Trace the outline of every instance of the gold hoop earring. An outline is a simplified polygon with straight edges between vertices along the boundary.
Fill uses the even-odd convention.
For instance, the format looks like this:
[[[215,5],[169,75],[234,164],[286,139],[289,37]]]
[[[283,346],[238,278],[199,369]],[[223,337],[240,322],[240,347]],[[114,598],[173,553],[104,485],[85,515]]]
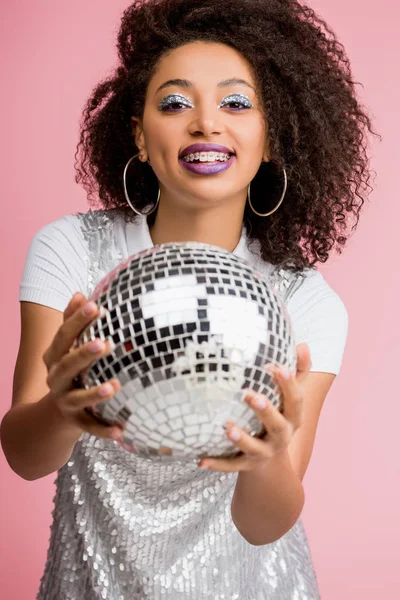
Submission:
[[[137,214],[141,216],[146,217],[152,214],[156,209],[159,203],[160,197],[160,189],[159,187],[157,199],[155,205],[149,212],[145,213],[141,212],[133,206],[128,194],[126,183],[126,176],[128,168],[133,159],[137,158],[138,156],[142,157],[142,153],[138,153],[130,158],[127,163],[124,169],[123,178],[124,189],[125,197],[131,209]]]
[[[251,202],[250,191],[250,189],[251,181],[248,187],[248,198],[247,198],[251,209],[256,215],[262,217],[266,217],[272,214],[279,208],[282,203],[286,193],[287,189],[287,174],[285,169],[283,166],[284,186],[283,192],[279,201],[273,210],[264,214],[257,212],[254,208]]]

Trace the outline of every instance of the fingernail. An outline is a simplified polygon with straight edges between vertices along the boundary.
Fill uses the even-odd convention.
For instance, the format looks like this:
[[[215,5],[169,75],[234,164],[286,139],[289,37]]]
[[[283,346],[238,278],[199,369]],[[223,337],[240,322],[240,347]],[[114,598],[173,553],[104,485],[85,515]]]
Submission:
[[[269,363],[264,366],[264,369],[268,374],[273,375],[275,374],[276,365]]]
[[[265,399],[261,396],[256,396],[253,402],[254,407],[259,409],[263,409],[266,407],[266,403]]]
[[[239,431],[236,429],[232,429],[229,434],[230,439],[234,440],[232,441],[237,441],[240,439],[241,435],[240,431]]]
[[[283,378],[283,379],[288,380],[291,378],[291,372],[287,366],[285,365],[280,368],[279,372]]]
[[[108,311],[107,310],[104,306],[100,306],[99,311],[99,317],[102,318],[107,315]]]
[[[116,440],[121,440],[122,442],[123,436],[122,431],[118,428],[114,429],[110,432],[111,437]]]
[[[85,316],[89,316],[94,313],[97,309],[97,305],[94,302],[90,301],[85,306],[82,311],[82,314]]]
[[[104,349],[104,343],[100,340],[96,340],[92,342],[91,342],[88,347],[90,352],[93,353],[97,353]]]
[[[98,392],[100,396],[104,397],[109,395],[113,392],[113,388],[111,384],[108,383],[99,388],[99,392]]]

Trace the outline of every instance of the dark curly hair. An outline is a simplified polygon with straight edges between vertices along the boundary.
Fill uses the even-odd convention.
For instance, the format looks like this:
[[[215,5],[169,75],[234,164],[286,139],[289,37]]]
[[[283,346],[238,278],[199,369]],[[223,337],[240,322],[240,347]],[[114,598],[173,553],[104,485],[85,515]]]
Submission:
[[[282,191],[282,166],[287,170],[288,188],[284,202],[277,211],[267,218],[257,217],[246,204],[244,222],[249,240],[259,240],[262,260],[297,271],[327,260],[333,248],[339,255],[347,240],[350,216],[356,228],[367,188],[371,190],[366,149],[366,127],[373,134],[370,118],[357,99],[349,62],[344,49],[326,23],[311,8],[291,0],[136,0],[123,13],[117,45],[120,62],[111,75],[97,84],[85,106],[80,125],[80,138],[75,156],[76,182],[82,184],[87,192],[90,206],[100,205],[103,209],[120,209],[127,220],[135,220],[135,215],[128,206],[123,189],[123,172],[128,159],[138,152],[132,133],[131,116],[143,117],[146,89],[160,58],[174,48],[195,41],[224,43],[235,49],[248,60],[253,70],[268,127],[272,163],[263,163],[251,185],[252,202],[258,212],[268,212],[276,203]],[[137,160],[131,163],[128,180],[130,199],[141,210],[154,203],[158,189],[156,177],[150,166]],[[157,212],[147,218],[151,227]],[[267,196],[271,199],[271,208],[265,208]]]

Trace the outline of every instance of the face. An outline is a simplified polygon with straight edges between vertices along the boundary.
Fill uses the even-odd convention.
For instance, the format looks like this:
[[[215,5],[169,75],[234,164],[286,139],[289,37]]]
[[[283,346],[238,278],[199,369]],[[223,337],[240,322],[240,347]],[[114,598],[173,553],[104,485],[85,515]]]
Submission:
[[[145,160],[149,159],[159,181],[161,202],[180,208],[184,206],[200,209],[227,203],[243,208],[247,198],[247,187],[257,172],[262,160],[269,161],[266,123],[261,104],[257,96],[256,85],[250,65],[244,57],[231,47],[215,43],[195,42],[177,48],[161,59],[156,72],[149,83],[146,95],[143,120],[132,117],[132,128],[136,143]],[[199,147],[187,150],[192,144],[205,144],[200,150],[208,154],[195,157]],[[182,157],[190,153],[195,162],[188,162]],[[207,144],[216,144],[223,147],[220,155],[218,146],[214,149]],[[228,153],[233,155],[225,162]],[[208,153],[217,151],[217,155]]]

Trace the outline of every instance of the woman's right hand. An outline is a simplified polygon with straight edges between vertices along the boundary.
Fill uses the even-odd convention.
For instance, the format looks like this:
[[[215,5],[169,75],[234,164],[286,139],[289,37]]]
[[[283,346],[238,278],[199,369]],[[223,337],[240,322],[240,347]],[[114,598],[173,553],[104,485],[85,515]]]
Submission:
[[[85,408],[94,406],[98,403],[112,397],[121,387],[119,381],[115,379],[89,389],[75,389],[73,379],[103,355],[107,355],[110,349],[110,344],[98,339],[76,348],[72,348],[75,340],[89,323],[99,316],[99,307],[93,302],[89,303],[83,294],[78,293],[73,296],[64,312],[64,322],[55,335],[51,344],[45,352],[43,358],[48,371],[47,384],[50,389],[47,399],[55,405],[65,422],[93,435],[103,438],[122,440],[122,430],[118,425],[111,426],[103,425],[87,412]],[[91,306],[92,312],[84,312]]]

